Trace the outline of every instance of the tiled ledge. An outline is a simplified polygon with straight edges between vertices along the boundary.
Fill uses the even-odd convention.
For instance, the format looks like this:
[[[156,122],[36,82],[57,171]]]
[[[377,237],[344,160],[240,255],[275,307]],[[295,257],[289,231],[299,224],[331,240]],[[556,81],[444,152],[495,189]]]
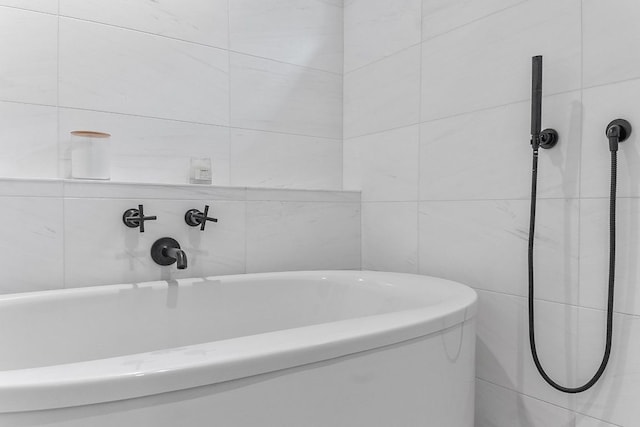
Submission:
[[[0,178],[0,197],[46,197],[128,199],[138,198],[151,199],[197,200],[264,201],[288,201],[345,202],[360,203],[361,193],[356,191],[313,190],[299,189],[267,188],[236,187],[189,184],[160,184],[102,181],[87,181],[83,180]]]

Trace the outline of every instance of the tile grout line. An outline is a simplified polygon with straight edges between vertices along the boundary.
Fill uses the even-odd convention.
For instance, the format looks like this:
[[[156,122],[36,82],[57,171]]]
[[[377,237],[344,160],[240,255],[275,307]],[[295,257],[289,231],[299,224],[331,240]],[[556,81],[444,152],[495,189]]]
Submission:
[[[422,41],[419,41],[401,49],[395,51],[373,61],[350,70],[344,70],[344,77],[352,74],[389,59],[395,56],[405,52],[415,47],[422,45]]]
[[[232,168],[233,163],[232,134],[231,126],[232,120],[232,84],[231,43],[231,0],[227,0],[227,44],[228,50],[227,54],[228,58],[228,103],[229,125],[228,133],[229,137],[228,145],[229,149],[229,184],[232,184],[233,171]],[[243,259],[243,273],[247,275],[248,269],[247,261],[249,231],[248,222],[249,224],[248,213],[250,204],[248,198],[248,190],[245,186],[243,193],[244,197],[243,203],[244,207],[244,215],[243,222],[244,226]]]
[[[60,25],[60,19],[59,14],[60,4],[58,0],[57,8],[59,13],[56,17],[57,26],[56,43],[57,52],[56,53],[56,129],[56,146],[57,150],[56,163],[56,173],[58,178],[62,178],[61,161],[61,148],[60,134],[61,128],[60,105],[60,52],[61,48]]]
[[[528,0],[522,0],[512,5],[496,10],[488,14],[465,23],[440,33],[435,34],[432,36],[422,40],[422,42],[430,41],[446,35],[459,30],[467,26],[477,23],[486,19],[502,13],[510,9],[520,6]]]
[[[417,164],[417,176],[415,213],[416,215],[416,234],[415,238],[416,244],[416,273],[421,274],[423,270],[421,264],[421,243],[420,212],[420,204],[419,200],[422,193],[422,156],[423,152],[422,135],[422,125],[418,124],[417,156],[416,160]],[[418,119],[420,122],[422,118],[423,96],[423,88],[424,62],[423,47],[424,25],[424,0],[420,5],[420,47],[419,54],[420,58],[419,63],[419,86],[418,91],[419,95],[418,104]]]
[[[56,136],[57,155],[56,157],[57,171],[57,177],[61,179],[63,172],[61,162],[61,137],[60,139],[61,127],[60,100],[60,56],[61,46],[60,0],[57,0],[57,14],[56,18],[57,24],[57,37],[56,68]],[[67,214],[66,210],[67,206],[66,198],[64,197],[66,184],[62,183],[62,194],[60,198],[62,221],[61,225],[62,237],[62,278],[61,289],[67,289],[67,231],[66,222]]]
[[[85,111],[158,120],[207,126],[224,127],[229,127],[233,129],[237,129],[298,136],[334,140],[340,140],[340,138],[275,130],[263,129],[194,121],[165,117],[132,113],[127,113],[64,105],[55,105],[42,103],[18,101],[9,99],[0,99],[0,102],[25,105],[47,107],[57,107],[65,109]],[[458,117],[510,106],[517,104],[528,102],[527,98],[507,103],[456,113],[446,116],[438,117],[389,128],[382,129],[371,132],[347,136],[343,134],[343,139],[347,140],[374,135],[416,125],[450,119]],[[597,85],[587,86],[582,88],[552,93],[544,96],[544,98],[549,98],[572,93],[583,92],[587,90],[636,81],[640,81],[640,77],[636,77]]]
[[[232,146],[232,133],[231,129],[232,117],[232,76],[231,53],[230,46],[231,48],[231,0],[227,0],[227,45],[228,49],[227,52],[228,74],[227,78],[228,86],[228,144],[227,142],[228,150],[228,182],[230,186],[233,182],[234,173],[232,169],[234,156]],[[245,274],[246,272],[246,234],[245,236]],[[246,215],[246,205],[245,207],[245,217]]]
[[[472,110],[459,112],[444,116],[431,118],[424,120],[421,118],[416,122],[401,125],[360,134],[357,134],[347,137],[347,139],[354,139],[386,132],[411,126],[446,120],[468,115],[509,107],[518,104],[524,104],[529,102],[529,98],[525,99],[521,99],[501,104],[478,108]],[[580,88],[556,92],[542,96],[545,99],[581,92]]]
[[[225,48],[217,46],[185,39],[177,38],[138,29],[87,19],[74,17],[67,15],[59,15],[60,18],[81,22],[104,26],[137,33],[168,40],[177,41],[207,48],[226,51],[238,54],[292,66],[302,68],[308,70],[338,76],[342,75],[340,73],[293,63],[280,60],[264,56],[257,55],[245,52],[232,50],[229,47]]]
[[[242,130],[257,132],[295,136],[320,139],[337,142],[342,140],[339,138],[290,132],[285,131],[261,129],[210,123],[201,122],[162,117],[119,112],[78,107],[63,106],[59,106],[47,104],[42,104],[8,100],[0,100],[0,103],[7,103],[23,105],[56,108],[67,110],[72,110],[92,112],[104,114],[110,114],[122,116],[179,123],[204,126]]]
[[[118,115],[123,116],[134,117],[206,126],[225,127],[236,129],[277,134],[282,134],[289,135],[338,141],[341,139],[335,137],[291,132],[280,130],[263,129],[228,125],[216,123],[211,123],[157,116],[95,109],[74,106],[58,105],[57,108]],[[389,128],[381,129],[369,132],[347,136],[343,132],[342,136],[343,140],[347,140],[370,136],[395,130],[417,125],[451,119],[458,117],[511,106],[517,104],[529,102],[525,99],[502,104],[484,107],[478,109],[461,112],[445,116],[432,118],[424,121],[421,120]],[[630,82],[640,80],[640,77],[605,84],[570,90],[552,93],[544,96],[544,98],[550,98],[567,94],[581,92],[589,89]],[[56,105],[27,102],[4,99],[0,99],[1,102],[48,107],[56,107]]]
[[[341,120],[340,127],[341,131],[340,133],[341,155],[339,160],[341,165],[340,172],[340,180],[341,186],[340,188],[344,190],[344,177],[345,173],[344,166],[345,153],[344,148],[344,130],[345,116],[344,112],[345,98],[345,80],[344,75],[345,53],[345,23],[344,2],[342,2],[342,11],[341,16],[342,20],[340,29],[341,33],[342,47],[342,54],[341,56],[342,60],[340,74],[341,84],[340,82],[341,90],[340,97],[341,101],[340,105],[341,109]],[[361,245],[361,254],[362,252],[362,243]]]
[[[584,144],[584,118],[581,112],[580,123],[580,160],[578,168],[578,195],[577,204],[578,208],[577,229],[577,258],[578,262],[577,267],[577,303],[580,307],[582,291],[582,273],[581,269],[582,239],[582,216],[583,212],[582,205],[582,175]],[[580,105],[583,106],[584,96],[584,31],[583,27],[584,25],[582,0],[580,0],[580,95]],[[576,340],[576,355],[578,354],[581,342],[581,330],[583,329],[580,323],[580,316],[578,312],[577,318],[578,322],[576,326],[577,333]],[[575,371],[576,376],[580,375],[580,359],[577,360]]]
[[[555,403],[546,400],[539,397],[534,396],[506,386],[501,384],[496,383],[490,380],[476,376],[476,380],[481,381],[494,386],[510,392],[517,395],[521,395],[531,399],[563,410],[573,415],[575,420],[575,411],[571,409]]]
[[[568,408],[557,404],[526,393],[521,392],[515,389],[499,384],[487,379],[476,376],[475,379],[513,393],[525,396],[530,399],[562,409],[570,413],[574,414],[574,418],[577,415],[585,416],[589,418],[609,424],[614,427],[624,427],[622,426],[611,422],[579,411],[575,409]]]
[[[578,415],[596,420],[607,424],[611,426],[612,427],[625,427],[623,426],[604,419],[600,418],[581,412],[577,410],[573,410],[574,414],[576,414],[576,420],[577,422],[577,417]]]
[[[420,14],[421,20],[420,37],[420,41],[409,46],[396,51],[382,57],[358,66],[354,68],[344,72],[345,75],[361,70],[373,64],[375,64],[397,54],[410,49],[411,48],[417,46],[458,30],[467,26],[478,22],[490,17],[501,13],[512,8],[519,6],[528,0],[522,0],[517,3],[492,12],[491,13],[450,29],[441,33],[439,33],[425,39],[424,38],[423,18],[424,14],[424,2],[421,3],[421,10]]]
[[[535,300],[536,301],[548,304],[559,305],[570,307],[577,310],[586,310],[598,312],[601,314],[606,314],[606,307],[601,308],[586,306],[565,302],[549,300],[550,299],[536,297]],[[483,292],[505,296],[524,300],[527,301],[527,295],[522,295],[510,293],[502,291],[479,288],[480,287],[468,285],[476,291]],[[617,311],[614,310],[614,315],[640,320],[640,313],[636,314]]]
[[[56,12],[48,12],[40,10],[32,9],[21,7],[10,5],[0,5],[0,8],[20,11],[29,12],[35,13],[43,15],[48,15],[53,17],[57,17],[59,14],[59,1],[58,3]]]

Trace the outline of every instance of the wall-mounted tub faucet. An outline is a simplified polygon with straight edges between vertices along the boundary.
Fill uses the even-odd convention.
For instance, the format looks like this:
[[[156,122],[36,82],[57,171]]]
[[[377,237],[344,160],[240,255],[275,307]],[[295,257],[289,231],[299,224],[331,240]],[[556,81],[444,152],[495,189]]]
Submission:
[[[145,231],[144,223],[147,221],[157,220],[157,216],[144,216],[143,204],[139,204],[137,209],[133,208],[125,211],[122,218],[123,222],[127,227],[131,228],[135,228],[139,227],[141,233]]]
[[[185,214],[185,221],[188,225],[193,227],[200,226],[200,230],[204,231],[207,221],[218,222],[217,218],[208,217],[209,205],[205,205],[204,212],[202,212],[197,209],[192,209],[188,210]]]
[[[187,257],[184,251],[180,247],[179,243],[174,239],[169,237],[165,237],[157,240],[151,247],[151,258],[158,264],[164,266],[171,265],[177,262],[177,269],[182,270],[187,268]]]

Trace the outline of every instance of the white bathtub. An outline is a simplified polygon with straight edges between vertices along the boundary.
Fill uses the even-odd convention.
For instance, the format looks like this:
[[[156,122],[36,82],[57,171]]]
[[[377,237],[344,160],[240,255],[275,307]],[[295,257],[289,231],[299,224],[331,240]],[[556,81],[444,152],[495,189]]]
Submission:
[[[243,275],[63,290],[0,296],[0,427],[40,426],[73,427],[151,426],[370,427],[473,427],[476,294],[470,288],[450,281],[422,276],[372,272],[321,271]]]

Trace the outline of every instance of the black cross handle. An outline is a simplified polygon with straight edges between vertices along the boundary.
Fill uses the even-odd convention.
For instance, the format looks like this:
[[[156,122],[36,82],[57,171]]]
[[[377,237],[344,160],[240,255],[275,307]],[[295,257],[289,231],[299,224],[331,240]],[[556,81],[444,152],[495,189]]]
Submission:
[[[194,227],[200,225],[200,230],[203,231],[205,230],[206,222],[209,221],[218,223],[218,219],[208,216],[209,205],[205,205],[204,212],[202,212],[197,209],[192,209],[188,210],[185,214],[185,222],[190,226]]]

